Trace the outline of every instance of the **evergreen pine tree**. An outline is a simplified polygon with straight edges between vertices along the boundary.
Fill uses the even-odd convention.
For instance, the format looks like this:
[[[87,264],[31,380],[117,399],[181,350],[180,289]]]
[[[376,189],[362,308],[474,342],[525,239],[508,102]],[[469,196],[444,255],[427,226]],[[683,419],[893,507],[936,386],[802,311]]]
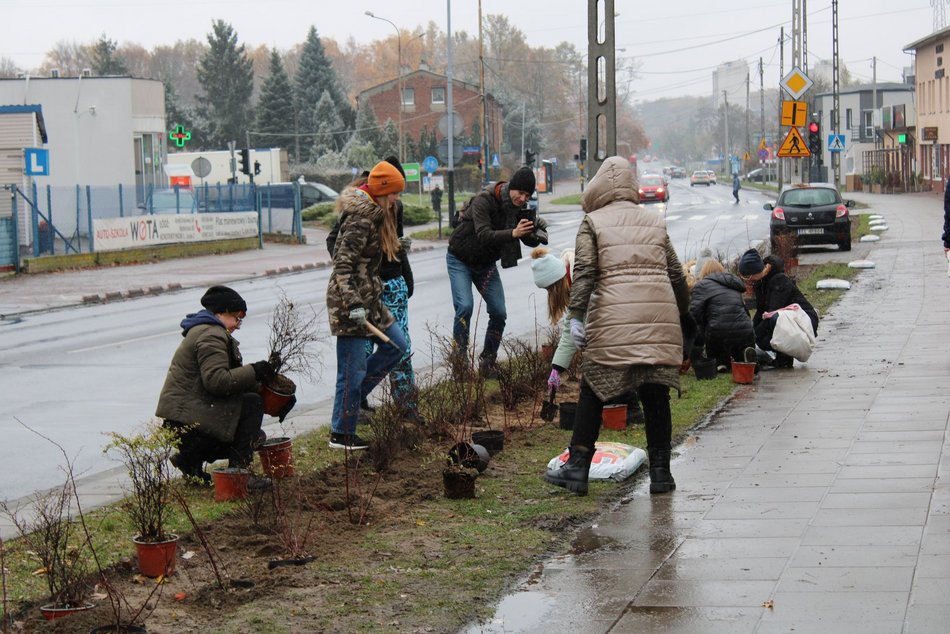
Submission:
[[[183,126],[185,130],[191,132],[191,136],[186,146],[179,148],[176,143],[166,136],[168,152],[185,151],[192,149],[201,148],[203,143],[202,134],[195,126],[195,118],[188,108],[181,105],[179,97],[172,84],[167,79],[164,83],[166,128],[173,131],[177,125]]]
[[[236,141],[239,147],[244,147],[251,113],[250,100],[253,89],[253,73],[252,62],[246,55],[244,45],[237,45],[237,35],[231,26],[222,20],[214,20],[213,31],[207,37],[210,48],[199,62],[197,72],[203,93],[198,98],[202,126],[207,130],[208,146],[222,148],[230,141]]]
[[[311,162],[329,152],[338,152],[345,144],[345,131],[342,118],[338,112],[329,91],[324,91],[313,112],[313,123],[312,127],[313,141],[310,148],[309,155]]]
[[[372,106],[369,99],[364,99],[360,104],[356,115],[356,120],[354,136],[355,141],[361,143],[369,143],[375,147],[381,147],[382,131]]]
[[[117,43],[109,39],[103,34],[98,41],[94,44],[92,52],[93,57],[92,64],[92,69],[96,76],[122,75],[128,75],[129,71],[125,61],[120,57],[116,55]]]
[[[387,119],[383,132],[379,147],[378,148],[380,157],[391,156],[399,156],[399,145],[398,141],[399,137],[397,125],[391,119]]]
[[[293,93],[289,77],[284,69],[280,54],[275,50],[271,52],[270,65],[270,75],[263,84],[256,114],[255,137],[268,147],[277,147],[285,149],[289,152],[294,149],[294,120]]]
[[[328,92],[337,111],[342,118],[344,129],[352,129],[355,122],[355,112],[346,97],[315,28],[312,25],[302,50],[297,73],[294,78],[294,101],[296,108],[298,133],[310,131],[314,121],[313,113],[324,92]],[[298,162],[306,162],[309,158],[309,145],[304,137],[300,137]]]

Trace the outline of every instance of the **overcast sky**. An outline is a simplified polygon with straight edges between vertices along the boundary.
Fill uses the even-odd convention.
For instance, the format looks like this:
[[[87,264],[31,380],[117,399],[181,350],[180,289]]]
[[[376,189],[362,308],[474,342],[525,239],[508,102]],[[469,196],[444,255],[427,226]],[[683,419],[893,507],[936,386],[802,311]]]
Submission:
[[[252,46],[263,44],[283,50],[303,40],[312,23],[321,35],[344,41],[351,36],[360,43],[393,35],[390,24],[363,15],[368,9],[409,31],[432,20],[445,29],[448,3],[437,0],[360,0],[356,2],[313,0],[0,0],[5,29],[0,54],[28,69],[41,65],[45,52],[59,41],[92,42],[104,33],[113,41],[137,43],[147,48],[189,38],[205,39],[213,19],[224,19],[236,29],[240,41]],[[635,99],[650,100],[665,96],[706,95],[712,92],[711,72],[719,63],[743,59],[755,67],[763,57],[766,87],[774,87],[779,81],[779,28],[784,25],[790,36],[792,0],[682,0],[674,1],[615,0],[617,47],[626,50],[616,55],[641,60],[640,75],[633,86]],[[900,81],[902,68],[912,65],[912,57],[902,52],[903,46],[933,32],[934,12],[930,0],[840,0],[839,5],[839,56],[856,79],[871,82],[871,58],[877,56],[877,81]],[[582,0],[482,0],[482,14],[504,14],[525,33],[531,46],[552,46],[566,40],[586,51],[586,2]],[[801,0],[807,7],[809,65],[832,56],[831,0]],[[477,0],[455,0],[452,4],[452,29],[477,34]],[[785,70],[790,69],[791,45],[785,45]]]

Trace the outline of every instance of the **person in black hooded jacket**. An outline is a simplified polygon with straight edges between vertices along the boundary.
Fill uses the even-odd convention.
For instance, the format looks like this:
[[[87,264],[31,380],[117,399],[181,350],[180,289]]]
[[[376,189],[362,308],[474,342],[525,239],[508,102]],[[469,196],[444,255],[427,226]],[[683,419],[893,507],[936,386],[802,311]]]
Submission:
[[[745,286],[741,279],[725,270],[721,263],[714,259],[706,261],[699,273],[699,280],[692,289],[690,304],[690,313],[698,325],[701,340],[706,349],[706,356],[717,359],[717,366],[723,370],[729,367],[731,359],[750,362],[755,360],[753,325],[742,299]]]
[[[496,262],[500,260],[503,268],[515,267],[521,255],[520,242],[532,248],[548,242],[547,223],[526,206],[535,188],[535,176],[529,167],[522,167],[513,174],[510,181],[491,184],[471,200],[461,215],[458,224],[450,238],[446,259],[455,314],[453,329],[456,359],[464,359],[466,355],[474,306],[472,287],[476,289],[485,301],[489,317],[482,352],[479,358],[480,371],[487,374],[493,370],[507,319],[504,290]]]
[[[772,351],[771,341],[777,318],[777,314],[765,320],[762,313],[772,312],[792,304],[799,304],[811,321],[816,336],[819,320],[818,313],[798,288],[794,281],[784,273],[784,261],[775,255],[769,255],[763,260],[756,249],[750,249],[741,256],[738,267],[739,275],[748,283],[752,285],[756,302],[756,313],[753,320],[756,344],[763,350]],[[791,368],[793,364],[793,358],[777,351],[772,365],[776,367]]]

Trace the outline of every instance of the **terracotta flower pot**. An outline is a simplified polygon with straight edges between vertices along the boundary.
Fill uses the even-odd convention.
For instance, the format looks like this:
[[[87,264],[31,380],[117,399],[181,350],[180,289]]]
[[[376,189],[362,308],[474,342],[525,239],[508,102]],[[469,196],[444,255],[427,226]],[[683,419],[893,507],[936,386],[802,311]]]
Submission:
[[[86,611],[96,607],[91,603],[85,603],[81,606],[57,606],[54,604],[47,604],[40,607],[40,611],[46,620],[50,621],[65,617],[76,613]]]
[[[611,430],[622,430],[626,429],[627,405],[623,404],[617,404],[613,405],[604,405],[602,412],[602,416],[603,428]]]
[[[281,478],[293,476],[295,472],[293,464],[292,447],[292,439],[285,437],[276,437],[265,441],[258,449],[263,474],[273,478]]]
[[[250,475],[250,471],[246,469],[234,468],[219,468],[213,470],[212,475],[214,486],[214,498],[216,502],[239,500],[247,497],[247,486]]]
[[[139,537],[133,539],[136,548],[138,560],[138,568],[141,574],[148,577],[170,576],[174,573],[176,564],[177,546],[178,536],[170,533],[167,540],[160,542],[148,542]]]
[[[296,389],[294,382],[280,373],[278,376],[267,385],[262,384],[259,391],[263,401],[264,413],[271,416],[278,416],[282,409],[294,394]]]
[[[732,361],[731,366],[733,381],[738,384],[751,384],[754,380],[756,363],[752,363]]]

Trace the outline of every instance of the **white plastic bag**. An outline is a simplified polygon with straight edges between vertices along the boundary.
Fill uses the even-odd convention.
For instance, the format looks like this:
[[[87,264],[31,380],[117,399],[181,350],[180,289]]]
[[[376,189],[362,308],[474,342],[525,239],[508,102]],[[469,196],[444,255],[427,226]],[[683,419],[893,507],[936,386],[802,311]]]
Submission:
[[[797,304],[793,304],[777,311],[778,315],[777,322],[772,335],[771,346],[774,350],[793,357],[800,362],[806,362],[811,355],[816,343],[813,326],[807,313]]]
[[[630,445],[612,442],[596,442],[594,454],[588,478],[590,480],[613,480],[619,482],[629,478],[639,467],[645,463],[647,456],[644,450]],[[548,469],[556,469],[565,464],[569,457],[569,449],[551,459],[547,465]]]

